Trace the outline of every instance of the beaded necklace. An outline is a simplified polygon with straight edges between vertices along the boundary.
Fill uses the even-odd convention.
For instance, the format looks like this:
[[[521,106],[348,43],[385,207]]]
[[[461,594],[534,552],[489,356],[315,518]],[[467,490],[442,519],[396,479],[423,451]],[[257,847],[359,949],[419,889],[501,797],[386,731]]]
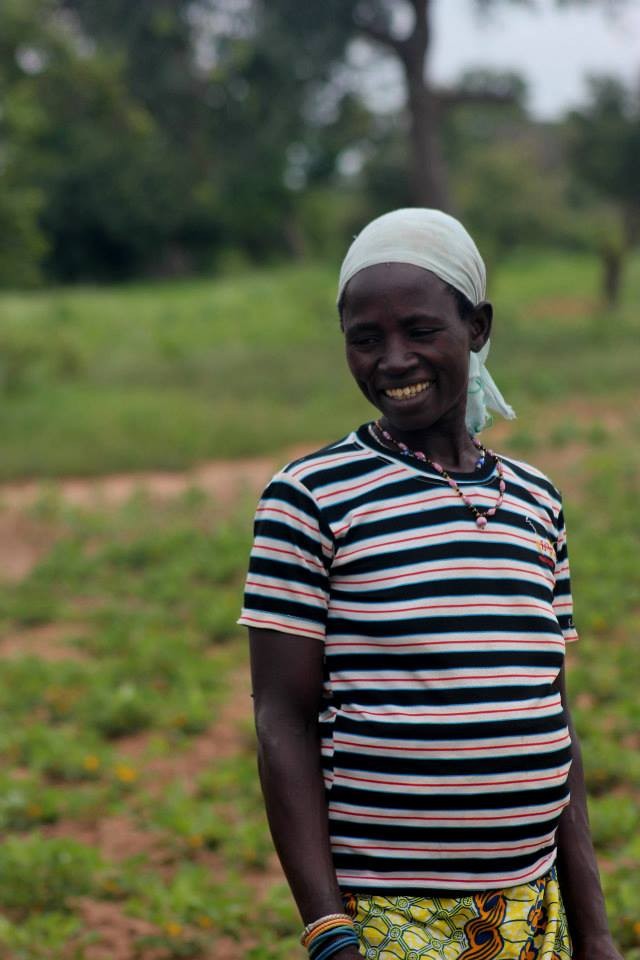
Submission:
[[[405,444],[394,439],[391,434],[382,427],[380,421],[376,421],[373,426],[378,438],[389,443],[399,450],[403,455],[412,457],[428,464],[439,474],[443,477],[474,515],[476,523],[479,529],[484,529],[487,525],[489,518],[494,516],[504,500],[504,495],[506,488],[503,465],[501,459],[491,450],[484,447],[475,437],[470,437],[471,441],[481,454],[476,464],[476,470],[481,469],[485,462],[487,456],[493,457],[497,468],[499,496],[494,506],[484,511],[478,509],[463,492],[459,485],[439,463],[430,459],[421,451],[412,450]]]

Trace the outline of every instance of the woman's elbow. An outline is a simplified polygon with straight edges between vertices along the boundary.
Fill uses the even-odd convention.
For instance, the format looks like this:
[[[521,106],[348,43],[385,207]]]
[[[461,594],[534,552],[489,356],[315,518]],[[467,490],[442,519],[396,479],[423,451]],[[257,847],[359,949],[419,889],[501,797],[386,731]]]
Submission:
[[[279,753],[301,740],[317,737],[317,714],[311,715],[302,712],[278,709],[267,707],[256,707],[254,719],[259,755],[267,756]]]

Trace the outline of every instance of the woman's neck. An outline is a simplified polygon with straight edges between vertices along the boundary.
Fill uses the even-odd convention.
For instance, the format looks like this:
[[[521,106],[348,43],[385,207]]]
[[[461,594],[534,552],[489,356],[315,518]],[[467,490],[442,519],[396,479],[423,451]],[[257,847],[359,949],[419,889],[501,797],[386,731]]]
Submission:
[[[422,452],[429,459],[438,463],[448,471],[461,472],[472,472],[478,460],[478,449],[474,444],[468,432],[465,424],[459,425],[457,429],[451,430],[449,424],[445,430],[436,425],[424,431],[400,431],[385,418],[381,418],[381,425],[395,440],[405,444],[409,449]]]

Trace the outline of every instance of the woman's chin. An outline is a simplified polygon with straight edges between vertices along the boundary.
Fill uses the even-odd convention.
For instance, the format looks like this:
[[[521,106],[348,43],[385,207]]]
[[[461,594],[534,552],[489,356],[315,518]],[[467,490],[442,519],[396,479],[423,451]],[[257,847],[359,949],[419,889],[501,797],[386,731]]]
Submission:
[[[453,438],[467,433],[465,421],[466,405],[443,411],[432,399],[428,402],[416,403],[416,397],[405,401],[394,401],[389,398],[384,398],[385,402],[376,405],[382,416],[383,421],[386,427],[404,433],[425,433],[437,428],[437,433],[448,434]]]

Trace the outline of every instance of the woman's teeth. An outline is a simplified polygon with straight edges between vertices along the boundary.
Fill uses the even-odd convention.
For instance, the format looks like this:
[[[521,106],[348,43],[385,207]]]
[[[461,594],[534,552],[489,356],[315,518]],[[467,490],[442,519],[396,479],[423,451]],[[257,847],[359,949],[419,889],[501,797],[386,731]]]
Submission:
[[[406,399],[414,397],[427,389],[431,386],[432,381],[426,381],[414,384],[401,388],[395,388],[384,390],[385,395],[393,399]]]

